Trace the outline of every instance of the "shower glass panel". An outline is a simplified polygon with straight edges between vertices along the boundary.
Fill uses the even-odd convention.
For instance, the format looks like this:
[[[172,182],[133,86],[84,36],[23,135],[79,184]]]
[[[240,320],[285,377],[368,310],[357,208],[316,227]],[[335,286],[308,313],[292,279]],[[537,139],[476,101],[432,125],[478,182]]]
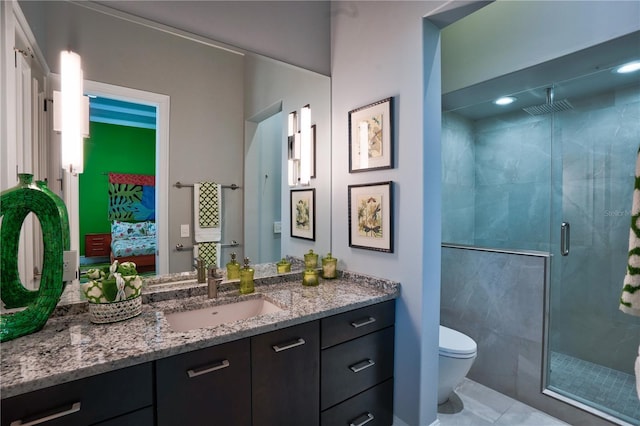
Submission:
[[[548,334],[547,367],[547,389],[631,424],[640,424],[640,402],[635,391],[634,362],[640,342],[640,318],[624,314],[618,308],[627,259],[630,216],[636,157],[640,141],[640,86],[640,77],[630,84],[613,87],[586,97],[569,99],[573,109],[552,114],[553,137],[552,148],[552,258]],[[595,74],[557,84],[556,92],[570,91],[572,86],[589,87],[599,76]],[[570,232],[563,248],[562,223],[569,224]]]

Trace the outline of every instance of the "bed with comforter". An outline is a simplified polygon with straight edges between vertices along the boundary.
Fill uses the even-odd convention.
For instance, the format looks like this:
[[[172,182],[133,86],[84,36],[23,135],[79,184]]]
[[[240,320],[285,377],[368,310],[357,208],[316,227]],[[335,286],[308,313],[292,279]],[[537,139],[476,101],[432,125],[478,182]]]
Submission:
[[[138,272],[146,272],[155,271],[155,255],[157,248],[156,223],[152,221],[134,222],[116,221],[112,221],[111,230],[111,262],[117,260],[120,262],[126,262],[130,261],[135,263],[137,268]]]

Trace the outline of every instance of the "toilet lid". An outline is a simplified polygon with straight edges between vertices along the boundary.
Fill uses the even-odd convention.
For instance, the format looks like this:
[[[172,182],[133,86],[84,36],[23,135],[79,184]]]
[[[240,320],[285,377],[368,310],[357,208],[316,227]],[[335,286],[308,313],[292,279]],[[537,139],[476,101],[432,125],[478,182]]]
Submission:
[[[467,355],[474,354],[477,350],[476,342],[468,336],[462,333],[444,326],[440,326],[439,345],[439,351],[441,354],[462,355]]]

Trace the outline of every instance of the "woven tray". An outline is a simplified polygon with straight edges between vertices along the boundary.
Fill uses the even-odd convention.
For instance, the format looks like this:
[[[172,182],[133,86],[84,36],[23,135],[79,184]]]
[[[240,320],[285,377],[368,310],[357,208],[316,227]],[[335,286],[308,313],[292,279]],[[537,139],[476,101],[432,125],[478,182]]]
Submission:
[[[89,310],[91,322],[100,324],[120,321],[132,318],[140,314],[142,310],[142,297],[140,296],[123,301],[107,303],[89,303]]]

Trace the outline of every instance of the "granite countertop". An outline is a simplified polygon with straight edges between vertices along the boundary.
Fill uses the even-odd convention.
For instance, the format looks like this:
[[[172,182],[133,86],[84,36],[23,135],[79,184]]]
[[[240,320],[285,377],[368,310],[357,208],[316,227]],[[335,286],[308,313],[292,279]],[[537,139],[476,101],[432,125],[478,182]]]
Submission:
[[[400,285],[395,282],[343,271],[337,280],[321,280],[318,287],[302,287],[299,273],[255,280],[255,294],[240,295],[234,282],[222,283],[218,299],[207,299],[207,284],[196,284],[192,274],[180,276],[185,280],[178,283],[164,283],[158,281],[144,289],[142,312],[139,316],[121,322],[106,324],[91,324],[86,302],[79,300],[60,306],[41,331],[0,344],[0,395],[5,398],[86,377],[279,329],[399,297]],[[217,326],[181,332],[172,331],[166,319],[165,313],[222,304],[261,296],[280,307],[281,311]],[[71,288],[64,293],[74,293],[79,290]],[[75,299],[67,294],[66,299]]]

